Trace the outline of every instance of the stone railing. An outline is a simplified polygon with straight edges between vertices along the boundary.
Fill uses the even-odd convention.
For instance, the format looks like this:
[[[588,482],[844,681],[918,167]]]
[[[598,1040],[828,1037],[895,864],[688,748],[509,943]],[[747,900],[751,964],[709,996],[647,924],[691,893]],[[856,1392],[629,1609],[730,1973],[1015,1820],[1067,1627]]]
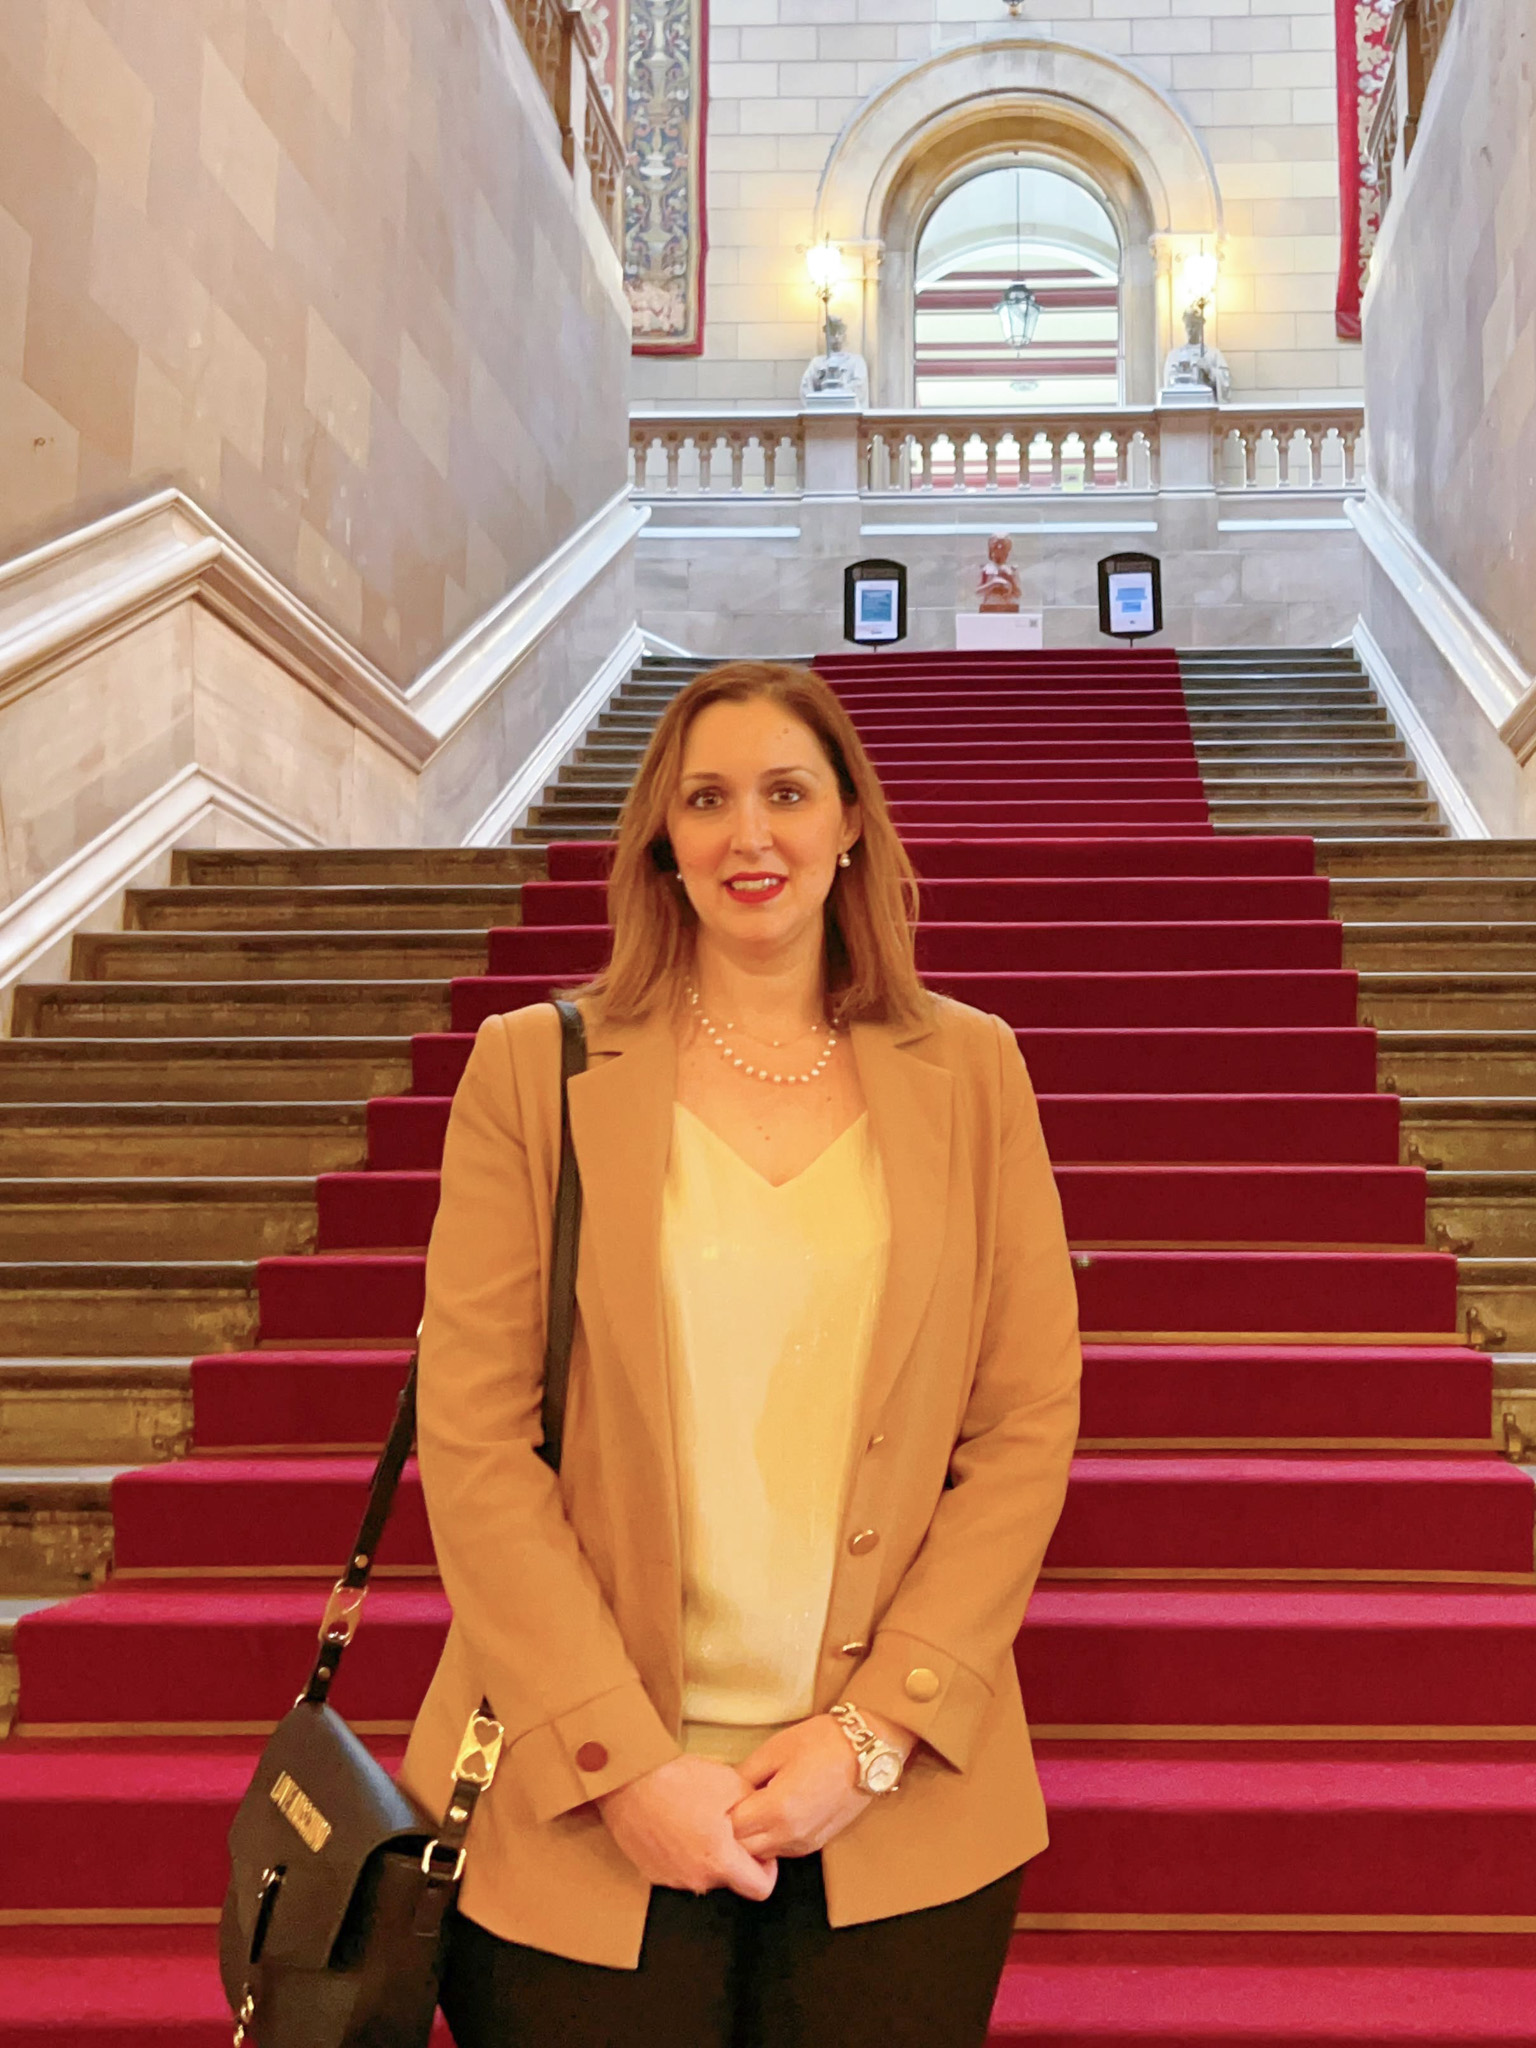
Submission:
[[[912,411],[632,416],[630,430],[634,491],[643,497],[729,496],[751,498],[802,494],[925,497],[934,494],[1155,493],[1162,489],[1229,491],[1359,491],[1364,483],[1363,415],[1357,406],[1280,405],[1097,409],[1073,413],[953,415]]]
[[[1389,31],[1392,54],[1391,67],[1381,93],[1368,142],[1384,216],[1391,199],[1394,183],[1412,151],[1426,95],[1457,0],[1397,0]]]
[[[633,416],[630,425],[633,488],[639,496],[722,491],[760,495],[797,491],[802,487],[804,440],[801,420],[795,415],[734,414],[709,418]],[[663,474],[659,481],[655,473],[658,451]],[[729,472],[729,483],[717,471]]]
[[[622,245],[626,150],[605,100],[597,71],[595,45],[581,6],[569,0],[506,0],[510,15],[559,124],[567,167],[574,173],[583,161],[589,174],[593,198],[615,248]]]
[[[1108,416],[1089,412],[990,418],[922,412],[866,416],[860,446],[860,482],[866,490],[1151,489],[1157,484],[1158,420],[1154,411],[1125,409]]]

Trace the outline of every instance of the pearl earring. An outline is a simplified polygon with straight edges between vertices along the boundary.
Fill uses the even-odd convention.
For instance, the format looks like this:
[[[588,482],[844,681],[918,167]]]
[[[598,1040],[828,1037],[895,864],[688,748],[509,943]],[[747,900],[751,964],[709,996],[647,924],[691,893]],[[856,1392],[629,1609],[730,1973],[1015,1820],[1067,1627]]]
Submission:
[[[851,867],[851,856],[849,852],[845,850],[838,856],[838,867],[846,869]]]

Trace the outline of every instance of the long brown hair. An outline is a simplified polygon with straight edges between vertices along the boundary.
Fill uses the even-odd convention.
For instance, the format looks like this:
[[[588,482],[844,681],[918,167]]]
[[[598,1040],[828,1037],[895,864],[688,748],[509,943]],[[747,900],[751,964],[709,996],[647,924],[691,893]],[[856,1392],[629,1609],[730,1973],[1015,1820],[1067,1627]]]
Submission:
[[[860,806],[863,827],[847,868],[838,868],[824,910],[828,995],[840,1021],[921,1022],[931,1002],[917,975],[914,946],[918,894],[916,873],[892,823],[883,790],[848,714],[824,680],[809,668],[765,661],[727,662],[694,678],[668,705],[649,744],[620,816],[606,900],[614,937],[609,965],[590,982],[564,993],[583,996],[604,1019],[634,1021],[675,998],[691,957],[698,920],[678,877],[666,819],[680,781],[685,741],[694,719],[711,704],[767,699],[813,731],[832,766],[843,802]]]

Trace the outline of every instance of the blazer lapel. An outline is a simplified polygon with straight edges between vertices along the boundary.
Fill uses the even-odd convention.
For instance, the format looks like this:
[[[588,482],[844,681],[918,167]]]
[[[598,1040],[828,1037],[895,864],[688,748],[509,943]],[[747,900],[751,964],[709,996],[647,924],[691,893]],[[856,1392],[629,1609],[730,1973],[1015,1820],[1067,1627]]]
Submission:
[[[891,1231],[885,1293],[872,1338],[860,1413],[866,1425],[879,1413],[910,1350],[935,1285],[941,1261],[949,1187],[953,1116],[953,1079],[948,1070],[924,1060],[905,1048],[925,1031],[903,1033],[884,1025],[854,1024],[851,1038],[874,1139],[885,1175]]]
[[[663,1013],[633,1025],[591,1027],[588,1045],[594,1063],[569,1083],[572,1137],[582,1180],[584,1216],[583,1251],[590,1258],[608,1329],[634,1386],[638,1405],[675,1495],[675,1459],[667,1389],[660,1262],[661,1207],[676,1091],[676,1050],[670,1023]]]

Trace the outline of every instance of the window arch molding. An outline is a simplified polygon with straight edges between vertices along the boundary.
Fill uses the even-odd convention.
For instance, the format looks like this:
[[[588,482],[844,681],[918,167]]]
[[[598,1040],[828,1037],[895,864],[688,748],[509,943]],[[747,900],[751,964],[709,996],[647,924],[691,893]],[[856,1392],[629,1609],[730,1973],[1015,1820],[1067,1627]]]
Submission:
[[[818,192],[814,235],[865,250],[860,327],[876,405],[906,407],[914,402],[914,263],[923,225],[944,196],[984,170],[1022,162],[1073,177],[1105,204],[1121,238],[1126,402],[1151,403],[1176,324],[1166,274],[1176,249],[1220,241],[1222,213],[1219,189],[1203,145],[1169,98],[1130,64],[1107,53],[1056,39],[1010,34],[954,47],[904,69],[856,110],[833,146]]]

